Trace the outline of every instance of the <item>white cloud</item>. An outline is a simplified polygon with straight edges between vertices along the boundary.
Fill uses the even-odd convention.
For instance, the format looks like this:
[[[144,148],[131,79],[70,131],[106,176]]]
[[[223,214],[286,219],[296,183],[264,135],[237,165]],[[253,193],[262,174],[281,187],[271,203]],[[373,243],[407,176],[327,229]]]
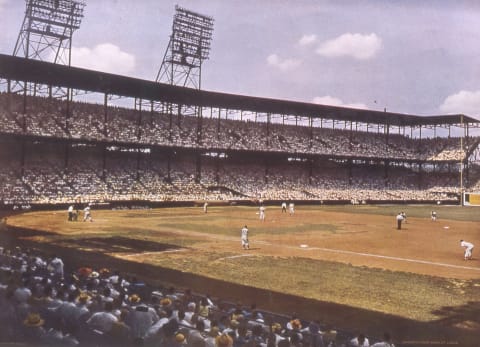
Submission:
[[[283,71],[285,71],[293,69],[297,67],[301,64],[301,60],[297,59],[282,59],[276,54],[272,54],[267,57],[267,62],[269,65],[279,69]]]
[[[328,96],[314,97],[312,101],[312,102],[317,104],[326,105],[345,107],[351,108],[362,109],[367,109],[366,105],[362,103],[344,103],[341,99],[327,95]]]
[[[382,40],[374,33],[366,35],[355,33],[345,33],[334,39],[323,42],[320,47],[316,51],[317,54],[327,57],[334,57],[349,56],[361,60],[366,60],[374,57],[380,49],[382,45]]]
[[[317,39],[315,34],[310,34],[312,35],[304,35],[300,38],[299,43],[300,45],[304,46],[312,44],[316,42],[316,38]]]
[[[134,70],[135,66],[135,56],[123,51],[116,45],[109,43],[101,43],[92,48],[84,47],[72,47],[72,65],[79,67],[106,72],[118,74],[128,74]]]
[[[461,113],[462,114],[477,116],[480,115],[480,90],[474,91],[467,91],[463,90],[459,92],[451,95],[447,97],[439,108],[441,112],[451,114]]]

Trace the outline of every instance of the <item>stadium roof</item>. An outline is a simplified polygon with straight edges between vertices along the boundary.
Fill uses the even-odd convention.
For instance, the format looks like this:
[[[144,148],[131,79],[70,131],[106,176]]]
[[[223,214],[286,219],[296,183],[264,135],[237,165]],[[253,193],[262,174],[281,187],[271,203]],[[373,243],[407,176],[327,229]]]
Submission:
[[[128,97],[133,97],[149,100],[187,105],[192,105],[275,114],[292,115],[363,123],[388,125],[405,127],[462,125],[460,124],[479,125],[480,121],[471,117],[461,114],[453,115],[446,115],[424,116],[348,108],[274,99],[206,91],[176,86],[123,76],[45,62],[0,54],[0,78],[43,84]]]

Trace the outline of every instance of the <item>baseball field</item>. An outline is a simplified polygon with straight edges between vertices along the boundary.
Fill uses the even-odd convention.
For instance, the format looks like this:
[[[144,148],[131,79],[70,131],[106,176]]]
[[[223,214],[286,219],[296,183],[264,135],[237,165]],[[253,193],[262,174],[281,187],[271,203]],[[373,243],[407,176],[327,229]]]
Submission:
[[[108,210],[92,209],[93,222],[68,222],[66,211],[29,212],[10,216],[2,230],[2,242],[34,248],[47,254],[57,253],[73,266],[109,267],[133,274],[152,284],[172,285],[247,305],[256,302],[260,309],[291,314],[296,313],[304,319],[318,319],[339,329],[380,337],[384,331],[389,331],[398,345],[477,345],[480,334],[480,254],[474,248],[472,260],[465,261],[460,243],[461,238],[480,246],[480,214],[478,208],[454,206],[403,205],[363,206],[296,206],[295,214],[282,213],[280,206],[266,206],[266,221],[260,222],[256,206],[213,206],[205,214],[201,207],[126,210]],[[242,250],[239,231],[245,224],[249,230],[250,250]],[[408,218],[398,231],[395,216],[401,211],[405,212]],[[430,219],[431,210],[437,211],[437,222]]]

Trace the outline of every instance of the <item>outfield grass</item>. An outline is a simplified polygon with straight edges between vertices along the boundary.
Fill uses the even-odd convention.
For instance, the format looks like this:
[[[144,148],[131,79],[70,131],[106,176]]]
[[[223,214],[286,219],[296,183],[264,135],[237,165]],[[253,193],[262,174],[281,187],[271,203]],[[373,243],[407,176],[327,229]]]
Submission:
[[[343,205],[341,206],[333,205],[331,206],[323,206],[320,208],[331,211],[366,214],[385,215],[394,216],[402,211],[406,213],[407,217],[430,218],[431,211],[436,211],[438,221],[445,220],[470,221],[475,221],[480,222],[480,207],[452,205],[358,205],[354,206],[350,205]],[[302,208],[309,209],[314,209],[318,206],[302,206]]]

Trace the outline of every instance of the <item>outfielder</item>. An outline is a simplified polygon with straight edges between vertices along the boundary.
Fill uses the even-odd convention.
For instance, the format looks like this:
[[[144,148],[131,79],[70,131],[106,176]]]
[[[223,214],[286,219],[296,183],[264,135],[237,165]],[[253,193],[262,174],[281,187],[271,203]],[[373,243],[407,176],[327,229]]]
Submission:
[[[245,225],[241,230],[241,241],[243,249],[249,249],[248,231],[247,225]]]
[[[474,246],[472,243],[462,240],[460,240],[460,246],[464,248],[465,250],[464,256],[464,260],[471,260],[472,258],[472,254]]]
[[[262,221],[266,220],[265,219],[265,208],[262,204],[259,208],[259,219]]]

